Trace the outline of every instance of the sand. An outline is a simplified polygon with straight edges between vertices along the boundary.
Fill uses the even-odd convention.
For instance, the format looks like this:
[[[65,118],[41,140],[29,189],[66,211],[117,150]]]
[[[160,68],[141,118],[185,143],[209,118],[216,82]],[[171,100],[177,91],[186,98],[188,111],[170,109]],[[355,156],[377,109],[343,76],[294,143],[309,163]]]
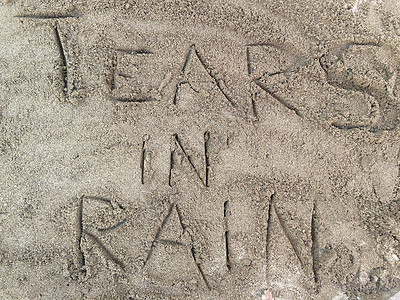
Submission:
[[[400,290],[400,182],[399,178],[400,148],[400,2],[396,0],[304,1],[209,0],[205,1],[109,1],[7,0],[0,4],[0,299],[271,299],[388,299]]]

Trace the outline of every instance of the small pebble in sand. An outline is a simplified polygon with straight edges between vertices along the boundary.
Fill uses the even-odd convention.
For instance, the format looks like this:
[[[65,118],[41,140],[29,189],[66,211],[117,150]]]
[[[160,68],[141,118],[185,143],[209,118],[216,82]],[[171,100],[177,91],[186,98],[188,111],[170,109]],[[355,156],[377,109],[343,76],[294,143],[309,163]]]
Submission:
[[[267,289],[266,289],[263,294],[262,296],[262,300],[273,300],[273,297],[271,292]]]

